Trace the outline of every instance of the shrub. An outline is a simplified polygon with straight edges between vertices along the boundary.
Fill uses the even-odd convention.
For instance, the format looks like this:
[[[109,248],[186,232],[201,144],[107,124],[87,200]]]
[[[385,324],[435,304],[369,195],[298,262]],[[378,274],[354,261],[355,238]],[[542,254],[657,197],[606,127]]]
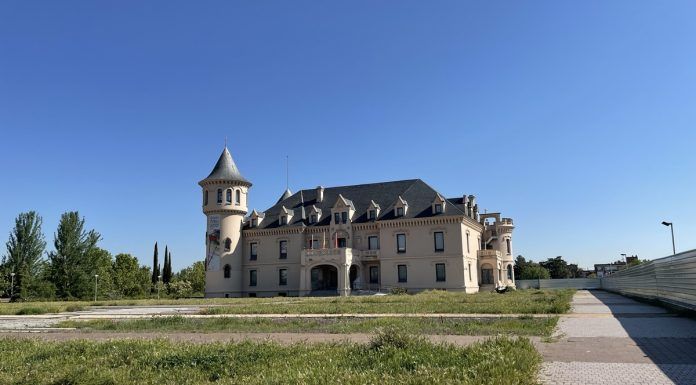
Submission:
[[[390,294],[395,295],[403,295],[407,293],[407,289],[406,289],[402,287],[394,287],[390,289]]]

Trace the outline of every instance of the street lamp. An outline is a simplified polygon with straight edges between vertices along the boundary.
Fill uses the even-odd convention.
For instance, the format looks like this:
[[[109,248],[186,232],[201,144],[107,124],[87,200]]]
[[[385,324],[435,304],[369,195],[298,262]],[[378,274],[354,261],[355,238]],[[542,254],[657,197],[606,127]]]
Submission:
[[[672,239],[673,249],[673,254],[676,254],[675,243],[674,239],[673,224],[672,222],[663,221],[662,223],[665,227],[666,226],[670,227]]]
[[[157,289],[158,297],[158,301],[160,298],[160,285],[161,287],[160,283],[161,275],[158,275],[157,284]]]
[[[95,303],[97,301],[98,283],[98,279],[99,275],[97,274],[94,275],[95,279],[95,286],[94,299]]]
[[[623,257],[624,261],[624,263],[627,264],[626,258],[627,254],[625,253],[621,253],[623,254],[619,254]]]
[[[10,299],[11,301],[13,297],[14,283],[14,279],[15,273],[13,272],[10,273],[11,277],[11,294]]]

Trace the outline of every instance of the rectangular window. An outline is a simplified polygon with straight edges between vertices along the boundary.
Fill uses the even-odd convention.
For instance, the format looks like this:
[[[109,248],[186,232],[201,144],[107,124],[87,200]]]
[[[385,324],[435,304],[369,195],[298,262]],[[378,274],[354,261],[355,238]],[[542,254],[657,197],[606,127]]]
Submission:
[[[371,250],[378,250],[379,248],[379,238],[376,236],[369,236],[368,239],[368,249]]]
[[[317,216],[318,215],[314,214],[310,216],[310,223],[313,224],[317,222]]]
[[[257,260],[257,244],[256,242],[252,242],[251,244],[250,242],[250,260]]]
[[[511,253],[511,242],[510,238],[506,238],[506,240],[507,254],[510,255]]]
[[[255,218],[252,218],[251,221],[251,227],[256,227],[258,222],[259,221]]]
[[[208,205],[208,202],[209,192],[207,189],[204,193],[204,205]]]
[[[446,277],[445,264],[443,263],[437,263],[436,265],[435,263],[436,271],[436,281],[438,282],[442,282],[446,281]]]
[[[337,244],[339,248],[346,248],[347,246],[346,242],[346,238],[338,238],[337,240]]]
[[[286,285],[287,285],[287,269],[279,269],[279,285],[283,286]]]
[[[226,202],[227,204],[231,204],[232,202],[232,191],[233,190],[230,189],[226,190]]]
[[[403,283],[407,282],[407,266],[405,265],[399,265],[397,266],[398,272],[398,282]]]
[[[435,252],[440,252],[444,251],[444,233],[442,232],[435,232],[434,235],[434,248]]]
[[[311,249],[318,249],[320,248],[320,244],[318,239],[315,239],[311,241]]]
[[[376,210],[369,210],[368,213],[368,219],[373,220],[371,219],[376,219]]]
[[[399,217],[400,217],[404,215],[404,211],[403,207],[397,207],[396,210],[396,216]]]
[[[471,263],[468,264],[468,269],[469,281],[472,281]]]
[[[470,251],[470,242],[469,237],[470,239],[470,235],[467,231],[466,237],[467,253],[471,252]]]
[[[287,257],[287,241],[285,240],[283,240],[279,242],[279,258],[282,259],[286,259]]]
[[[257,270],[250,270],[249,273],[249,286],[257,286]]]
[[[334,213],[334,216],[335,224],[339,224],[340,222],[340,213]]]
[[[217,202],[218,204],[222,204],[222,198],[223,194],[222,189],[218,189],[217,192]]]
[[[287,216],[281,216],[281,225],[286,225],[287,223]]]
[[[371,284],[378,284],[379,282],[379,267],[377,266],[370,266],[369,271],[369,279]]]
[[[342,212],[341,215],[341,222],[344,224],[348,223],[347,222],[347,212]]]
[[[398,234],[396,235],[397,239],[397,253],[405,253],[406,251],[406,235],[404,234]]]
[[[434,210],[436,214],[438,213],[442,213],[442,204],[435,204],[434,206]]]

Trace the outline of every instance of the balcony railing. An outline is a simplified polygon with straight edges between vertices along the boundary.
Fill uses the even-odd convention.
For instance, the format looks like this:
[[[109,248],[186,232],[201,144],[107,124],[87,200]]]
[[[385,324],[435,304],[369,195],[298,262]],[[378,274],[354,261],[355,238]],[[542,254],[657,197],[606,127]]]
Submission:
[[[487,249],[483,249],[485,250],[478,250],[478,257],[500,257],[501,253],[497,250]]]

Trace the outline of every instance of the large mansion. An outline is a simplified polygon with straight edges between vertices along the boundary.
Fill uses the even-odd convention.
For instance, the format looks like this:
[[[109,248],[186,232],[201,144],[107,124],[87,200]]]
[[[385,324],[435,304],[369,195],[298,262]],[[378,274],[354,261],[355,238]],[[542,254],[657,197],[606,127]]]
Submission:
[[[248,212],[248,191],[252,184],[241,175],[229,151],[225,148],[210,175],[198,183],[203,188],[203,211],[207,217],[206,244],[206,284],[205,293],[207,297],[335,295],[348,295],[355,290],[387,290],[398,286],[411,292],[426,289],[445,289],[471,293],[504,285],[514,285],[512,242],[513,221],[496,213],[480,214],[474,195],[446,198],[420,179],[406,180],[337,187],[319,187],[292,193],[287,189],[275,205],[262,212]]]

